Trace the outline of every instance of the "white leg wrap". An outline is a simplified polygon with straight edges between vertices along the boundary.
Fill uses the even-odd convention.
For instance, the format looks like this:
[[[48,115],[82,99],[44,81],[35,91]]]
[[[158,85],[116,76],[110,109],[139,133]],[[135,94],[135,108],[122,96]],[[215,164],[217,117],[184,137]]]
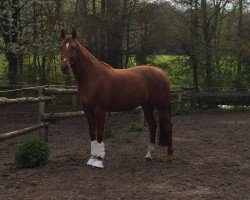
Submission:
[[[152,159],[152,154],[155,150],[155,144],[151,143],[150,142],[148,152],[146,156],[144,157],[151,159]]]
[[[96,161],[96,157],[95,156],[91,156],[87,163],[87,165],[92,166],[93,166],[94,162]]]
[[[98,142],[95,140],[93,141],[91,141],[91,156],[87,163],[87,165],[93,166],[93,165],[96,160],[98,146]]]
[[[87,165],[88,165],[98,168],[104,168],[103,162],[102,160],[105,156],[105,146],[103,142],[102,143],[98,143],[96,140],[91,142],[91,156],[87,163]],[[99,158],[100,156],[101,160],[97,159],[98,156]]]
[[[93,156],[97,156],[98,147],[98,143],[95,139],[94,141],[91,141],[91,155]]]
[[[92,166],[98,168],[104,168],[103,161],[101,160],[96,160],[93,164]]]
[[[97,155],[95,156],[99,157],[103,159],[105,156],[105,146],[103,142],[102,143],[98,143],[97,146]]]

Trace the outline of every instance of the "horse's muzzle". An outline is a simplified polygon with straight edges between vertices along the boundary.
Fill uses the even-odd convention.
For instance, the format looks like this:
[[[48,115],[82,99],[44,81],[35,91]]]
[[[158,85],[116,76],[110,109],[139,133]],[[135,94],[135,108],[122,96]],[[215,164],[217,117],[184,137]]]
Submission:
[[[63,64],[62,63],[61,68],[62,73],[67,74],[68,74],[69,70],[69,66],[67,64]]]

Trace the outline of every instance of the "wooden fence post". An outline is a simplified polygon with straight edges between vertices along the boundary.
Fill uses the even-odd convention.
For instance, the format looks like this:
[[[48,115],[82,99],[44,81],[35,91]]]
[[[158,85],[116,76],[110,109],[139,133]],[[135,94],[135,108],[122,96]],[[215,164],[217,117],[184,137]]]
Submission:
[[[39,102],[38,105],[38,122],[41,123],[43,122],[42,119],[43,114],[44,116],[45,110],[45,101],[41,101],[43,102]],[[40,138],[44,140],[46,142],[48,142],[48,126],[45,126],[43,130],[42,128],[39,133]],[[44,87],[42,86],[43,87],[38,87],[38,95],[40,96],[44,96]]]
[[[145,123],[145,118],[144,113],[142,107],[140,110],[140,123],[141,127],[144,127]]]
[[[72,95],[72,107],[75,108],[77,107],[77,95]]]
[[[181,108],[182,100],[182,94],[183,96],[182,89],[179,93],[178,91],[177,104],[177,109],[180,109]]]

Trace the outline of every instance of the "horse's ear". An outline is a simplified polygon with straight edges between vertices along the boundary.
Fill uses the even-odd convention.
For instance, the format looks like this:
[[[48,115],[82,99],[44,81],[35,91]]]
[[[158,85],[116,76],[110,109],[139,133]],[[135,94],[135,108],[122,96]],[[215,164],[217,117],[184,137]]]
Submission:
[[[72,34],[72,39],[74,39],[75,41],[76,37],[76,31],[73,27],[72,32],[71,36]]]
[[[65,31],[63,28],[61,31],[61,39],[64,39],[65,37],[66,36]]]

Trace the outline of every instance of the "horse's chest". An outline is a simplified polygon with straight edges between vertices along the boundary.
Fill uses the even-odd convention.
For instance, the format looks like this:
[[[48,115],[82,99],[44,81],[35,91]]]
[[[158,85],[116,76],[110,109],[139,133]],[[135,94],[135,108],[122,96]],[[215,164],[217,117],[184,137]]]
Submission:
[[[80,93],[79,96],[79,100],[81,105],[84,106],[90,106],[92,101],[93,104],[93,100],[91,100],[91,99],[88,95],[84,93]]]
[[[86,108],[93,108],[97,106],[104,106],[105,98],[102,97],[104,96],[98,93],[95,93],[95,94],[82,91],[79,91],[79,98],[81,105],[85,107]]]

